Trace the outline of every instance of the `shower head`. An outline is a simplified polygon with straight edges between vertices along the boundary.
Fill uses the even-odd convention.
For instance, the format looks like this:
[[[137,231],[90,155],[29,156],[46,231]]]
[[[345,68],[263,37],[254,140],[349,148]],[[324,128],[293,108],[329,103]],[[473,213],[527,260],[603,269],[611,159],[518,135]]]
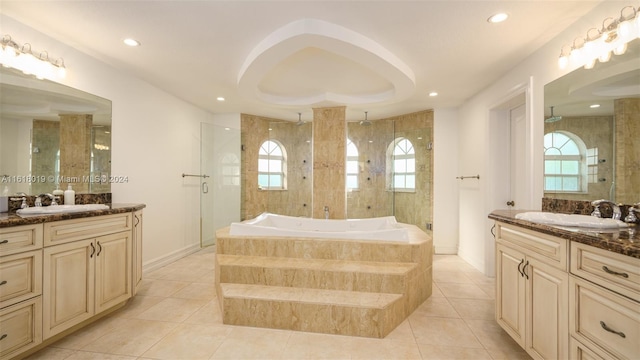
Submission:
[[[554,106],[551,106],[550,109],[551,109],[551,113],[550,117],[549,117],[544,120],[546,124],[547,123],[551,123],[559,121],[562,119],[562,116],[554,116]]]
[[[298,113],[299,117],[298,122],[296,124],[297,126],[301,126],[301,125],[305,124],[305,122],[301,120],[301,113]]]
[[[365,111],[364,114],[365,112],[365,119],[359,122],[359,124],[363,126],[367,126],[371,125],[371,123],[367,118],[367,113],[369,113]]]

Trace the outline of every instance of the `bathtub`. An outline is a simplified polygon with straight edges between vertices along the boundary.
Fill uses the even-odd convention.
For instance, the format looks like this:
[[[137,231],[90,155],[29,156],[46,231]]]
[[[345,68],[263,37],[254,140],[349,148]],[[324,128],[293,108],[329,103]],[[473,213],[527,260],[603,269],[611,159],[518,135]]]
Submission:
[[[229,236],[278,236],[308,238],[324,238],[370,240],[379,240],[401,242],[409,242],[408,229],[397,222],[394,216],[390,216],[365,219],[330,220],[287,216],[268,213],[264,213],[253,219],[240,222],[235,222],[230,225]]]

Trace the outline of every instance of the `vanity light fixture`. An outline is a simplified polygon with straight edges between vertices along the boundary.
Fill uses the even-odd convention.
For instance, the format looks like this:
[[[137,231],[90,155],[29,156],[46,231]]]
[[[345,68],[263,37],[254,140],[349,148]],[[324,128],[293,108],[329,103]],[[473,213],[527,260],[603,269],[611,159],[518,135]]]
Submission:
[[[584,66],[585,69],[590,69],[594,67],[597,61],[603,63],[609,61],[613,55],[621,55],[626,52],[628,43],[633,40],[640,37],[640,7],[636,9],[632,6],[625,6],[620,12],[620,17],[608,17],[603,20],[601,28],[592,28],[588,30],[585,38],[575,38],[571,46],[565,45],[560,49],[560,57],[558,61],[558,66],[562,69],[566,68],[570,62],[577,66]]]
[[[504,13],[498,13],[489,17],[487,20],[490,23],[500,23],[504,21],[508,18],[508,14]]]
[[[216,98],[216,100],[221,102],[225,101],[225,98],[221,96],[220,96]]]
[[[64,60],[60,58],[56,60],[51,59],[47,51],[36,52],[32,50],[31,44],[27,43],[20,45],[12,39],[10,35],[4,35],[0,43],[0,64],[5,67],[13,68],[19,70],[28,75],[33,75],[39,79],[48,79],[52,80],[61,79],[66,76],[66,68],[64,64]]]
[[[593,104],[589,106],[591,107],[589,108],[595,109],[593,108],[598,108],[602,105],[598,104]]]
[[[431,98],[432,97],[438,96],[438,93],[434,91],[433,91],[428,94]]]

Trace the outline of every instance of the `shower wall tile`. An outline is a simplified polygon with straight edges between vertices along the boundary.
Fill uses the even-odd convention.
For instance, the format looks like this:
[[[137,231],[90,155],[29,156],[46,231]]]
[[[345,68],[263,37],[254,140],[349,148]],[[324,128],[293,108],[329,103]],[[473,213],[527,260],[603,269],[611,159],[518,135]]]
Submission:
[[[640,202],[640,98],[627,98],[614,100],[615,123],[616,157],[615,171],[616,175],[615,197],[615,201],[630,204]]]
[[[313,218],[325,218],[324,208],[328,206],[330,219],[346,219],[346,200],[345,191],[346,181],[345,177],[346,135],[345,107],[333,107],[329,108],[314,108],[313,133]]]

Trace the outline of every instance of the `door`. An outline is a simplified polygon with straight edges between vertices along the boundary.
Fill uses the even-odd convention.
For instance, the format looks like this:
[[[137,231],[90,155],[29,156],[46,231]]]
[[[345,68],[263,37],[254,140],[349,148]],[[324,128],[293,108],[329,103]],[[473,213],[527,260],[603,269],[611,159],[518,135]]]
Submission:
[[[526,154],[525,147],[526,123],[525,104],[523,103],[518,106],[511,109],[509,113],[510,131],[510,194],[508,203],[506,205],[511,209],[522,209],[527,202],[527,190],[526,186],[528,182],[526,177],[525,164]]]
[[[525,263],[525,258],[524,254],[501,244],[496,244],[496,320],[510,335],[520,345],[524,347],[525,342],[526,318],[525,308],[526,292],[526,281],[521,270]]]
[[[132,258],[131,232],[125,231],[96,238],[96,265],[95,274],[96,278],[95,291],[95,312],[96,314],[126,300],[131,297],[132,286],[131,288]]]
[[[90,239],[44,248],[43,267],[44,271],[43,288],[43,337],[47,338],[71,327],[93,316],[94,312],[94,265],[96,249],[94,240]]]
[[[207,247],[215,244],[215,231],[220,228],[228,226],[231,222],[240,221],[240,179],[241,153],[240,130],[207,123],[201,123],[201,175],[208,177],[201,177],[200,195],[201,211],[200,227],[201,235],[201,247]]]

